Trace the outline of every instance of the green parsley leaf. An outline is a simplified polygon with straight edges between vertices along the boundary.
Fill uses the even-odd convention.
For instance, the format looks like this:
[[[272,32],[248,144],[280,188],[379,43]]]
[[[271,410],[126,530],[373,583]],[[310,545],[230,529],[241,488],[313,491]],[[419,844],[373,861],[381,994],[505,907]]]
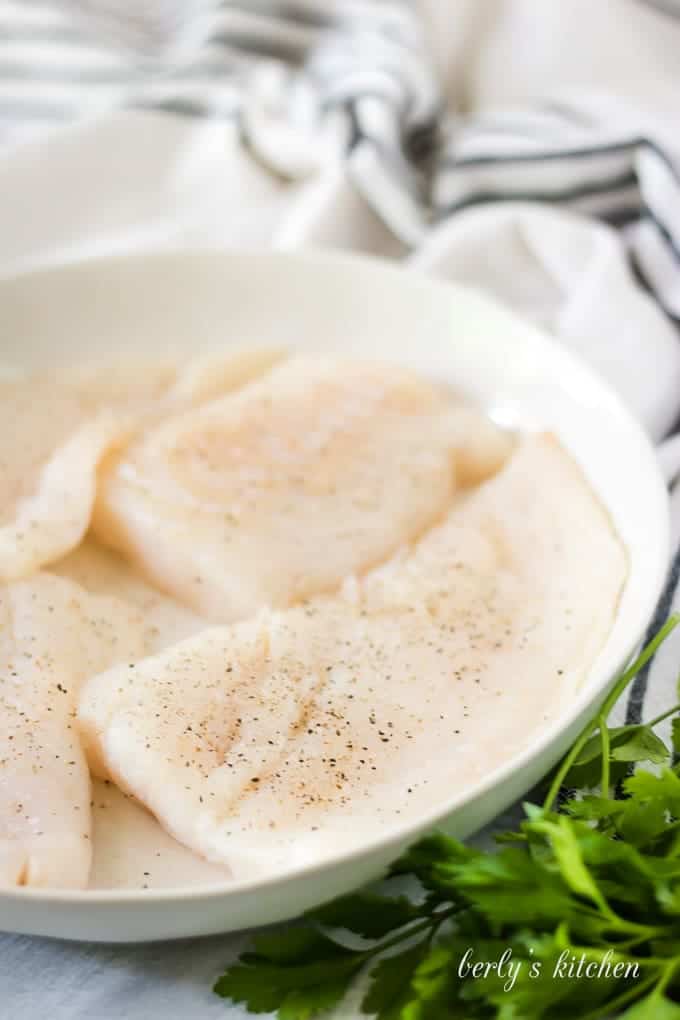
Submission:
[[[530,824],[533,831],[544,834],[550,842],[563,878],[569,888],[574,892],[590,899],[601,907],[606,907],[605,901],[591,873],[584,863],[576,826],[565,816],[559,816],[555,822],[548,819],[535,821]]]
[[[459,895],[463,895],[492,925],[512,923],[544,925],[557,924],[571,908],[570,892],[560,875],[539,867],[525,849],[511,847],[496,853],[478,855],[464,862],[443,860],[436,871]]]
[[[461,1005],[456,1006],[459,980],[457,974],[459,956],[457,943],[449,946],[439,945],[431,948],[427,955],[417,968],[411,982],[414,995],[414,999],[403,1008],[401,1020],[446,1020],[450,1017],[454,1020],[461,1020],[470,1016],[469,1012],[463,1014]]]
[[[435,834],[419,841],[391,866],[389,873],[391,876],[406,875],[414,875],[425,889],[437,894],[450,895],[450,883],[438,873],[438,867],[443,860],[467,860],[478,856],[479,852],[441,834]]]
[[[653,993],[633,1006],[622,1015],[621,1020],[680,1020],[680,1005],[670,1001],[664,997]]]
[[[648,762],[654,764],[665,764],[669,757],[669,749],[661,739],[650,729],[646,726],[631,727],[624,739],[612,741],[611,760],[626,762]]]
[[[286,930],[265,931],[255,936],[252,941],[252,952],[247,955],[255,960],[262,959],[272,963],[289,964],[296,965],[328,958],[334,958],[337,954],[337,945],[313,927],[300,925]]]
[[[586,795],[579,799],[573,798],[565,804],[565,811],[571,816],[580,820],[604,822],[615,819],[624,813],[626,805],[623,801],[596,795]]]
[[[673,770],[666,768],[658,774],[645,771],[639,771],[625,781],[624,788],[628,797],[646,801],[658,800],[662,802],[670,813],[676,816],[680,815],[680,779]]]
[[[424,941],[396,955],[380,960],[371,973],[371,984],[362,1002],[362,1010],[368,1014],[375,1014],[378,1020],[401,1020],[402,1012],[407,1005],[415,1000],[416,994],[411,985],[416,969],[422,961],[428,950],[428,942]]]
[[[364,964],[364,954],[346,948],[313,929],[293,928],[286,932],[266,933],[255,938],[253,951],[243,954],[239,963],[229,969],[213,986],[217,995],[246,1005],[251,1013],[277,1012],[281,1020],[306,1020],[341,1000],[354,977]]]
[[[392,931],[400,928],[423,915],[423,910],[428,911],[427,906],[421,908],[405,897],[392,898],[365,891],[342,897],[308,913],[307,917],[325,926],[346,929],[367,939],[378,939]]]
[[[610,728],[609,733],[611,772],[612,781],[616,782],[625,776],[628,764],[637,763],[666,764],[669,759],[670,751],[661,739],[647,725],[637,724]],[[586,743],[579,754],[566,777],[565,784],[573,788],[596,787],[600,780],[602,765],[602,740],[598,730]]]
[[[340,1003],[345,996],[354,974],[352,971],[348,976],[343,976],[336,980],[332,979],[316,985],[287,993],[283,1002],[278,1008],[278,1014],[279,1020],[309,1020],[331,1009]]]

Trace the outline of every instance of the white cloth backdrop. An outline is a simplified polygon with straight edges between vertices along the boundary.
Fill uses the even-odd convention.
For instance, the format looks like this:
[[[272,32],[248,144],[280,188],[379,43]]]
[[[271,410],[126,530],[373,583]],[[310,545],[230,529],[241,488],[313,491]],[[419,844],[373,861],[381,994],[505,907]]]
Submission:
[[[173,0],[44,2],[0,0],[0,272],[101,254],[190,244],[213,247],[314,245],[359,250],[405,261],[413,269],[478,284],[546,327],[595,365],[617,387],[657,442],[670,434],[680,414],[680,9],[677,0],[443,0],[304,0],[174,4]],[[233,938],[135,948],[82,947],[0,935],[0,1016],[134,1020],[243,1016],[211,997],[209,983],[241,943]],[[633,722],[670,703],[680,662],[680,635],[671,639],[620,709]],[[657,623],[675,602],[680,559],[675,553]],[[662,453],[670,482],[680,470],[680,440],[669,440]],[[675,542],[680,536],[680,491],[672,494]],[[102,8],[122,10],[122,17],[102,16]]]

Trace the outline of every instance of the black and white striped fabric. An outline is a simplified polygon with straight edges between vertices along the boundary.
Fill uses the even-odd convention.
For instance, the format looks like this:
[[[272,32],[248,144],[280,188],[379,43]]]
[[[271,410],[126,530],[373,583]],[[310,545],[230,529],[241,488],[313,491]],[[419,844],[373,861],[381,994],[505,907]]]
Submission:
[[[680,483],[680,435],[665,440],[680,416],[680,0],[387,0],[0,0],[0,273],[43,262],[173,244],[317,244],[347,247],[408,260],[412,267],[482,286],[557,335],[609,377],[658,443],[671,490],[674,554],[650,634],[680,601]],[[34,1019],[185,1020],[245,1020],[245,1012],[210,996],[211,979],[242,947],[238,936],[141,948],[73,945],[0,935],[0,1013]],[[618,708],[620,721],[650,718],[675,701],[680,635],[676,631]],[[517,807],[490,828],[507,828],[520,814]]]
[[[276,79],[291,118],[305,118],[308,125],[339,109],[347,117],[347,157],[363,169],[365,193],[401,239],[411,245],[419,243],[434,218],[435,222],[478,204],[521,200],[547,202],[603,219],[622,230],[637,271],[670,316],[680,320],[680,179],[678,156],[641,131],[612,129],[587,104],[548,102],[525,109],[491,111],[446,125],[416,6],[405,0],[301,0],[297,3],[274,0],[189,0],[181,4],[171,0],[68,0],[52,3],[29,0],[0,0],[0,142],[9,142],[73,120],[123,106],[209,117],[239,118],[255,77],[274,62],[284,73]],[[637,0],[661,10],[670,19],[680,19],[680,9],[674,0]],[[441,145],[439,131],[449,135]]]
[[[602,123],[584,123],[583,112],[552,104],[544,109],[477,118],[452,139],[439,163],[434,200],[435,217],[444,218],[475,205],[495,201],[516,201],[547,202],[598,218],[621,229],[637,271],[668,314],[680,324],[680,162],[654,140],[641,134],[603,131]]]
[[[557,214],[580,214],[571,227],[594,239],[592,273],[605,256],[596,245],[621,245],[639,283],[617,281],[650,338],[638,335],[605,352],[600,367],[625,361],[640,344],[649,342],[650,358],[643,418],[653,403],[665,403],[661,412],[647,415],[655,439],[662,439],[680,410],[678,355],[665,337],[665,361],[657,360],[651,336],[680,323],[680,62],[675,100],[666,108],[636,107],[627,99],[584,87],[530,95],[524,103],[447,103],[427,45],[437,19],[428,21],[428,5],[399,0],[198,0],[191,2],[112,0],[0,0],[0,140],[8,154],[16,143],[115,110],[144,111],[196,121],[235,123],[244,150],[283,181],[322,173],[308,151],[329,143],[343,172],[397,250],[427,269],[450,266],[456,244],[455,274],[464,276],[476,259],[491,267],[502,242],[498,224],[520,224],[523,241],[536,247],[544,225],[556,228],[556,250],[568,234]],[[662,703],[676,677],[680,638],[670,641],[654,665],[639,678],[622,713],[630,720],[641,719],[650,700]],[[607,0],[625,18],[641,18],[660,37],[674,34],[680,54],[680,5],[674,0]],[[676,553],[654,626],[679,602],[680,555]],[[496,290],[497,278],[512,278],[512,250],[505,262],[474,280]],[[665,456],[670,480],[680,471],[680,443],[672,441]],[[520,14],[521,0],[506,0],[499,22]],[[537,316],[572,342],[563,321]],[[530,285],[518,261],[515,294]],[[295,137],[311,141],[302,157],[290,140]],[[639,287],[652,296],[656,307],[643,306]],[[605,286],[597,305],[599,314],[609,297]],[[617,231],[603,233],[593,220]],[[559,251],[542,256],[546,266]],[[291,131],[277,134],[281,122]],[[596,308],[591,294],[588,315]],[[614,281],[614,269],[602,279]]]

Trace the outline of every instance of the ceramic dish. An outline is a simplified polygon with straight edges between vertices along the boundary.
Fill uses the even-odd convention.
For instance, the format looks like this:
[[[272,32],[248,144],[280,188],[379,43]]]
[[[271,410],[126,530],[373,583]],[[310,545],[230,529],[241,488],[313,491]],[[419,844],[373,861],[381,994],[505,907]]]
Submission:
[[[29,273],[0,282],[1,364],[44,368],[64,360],[128,351],[152,354],[187,353],[248,344],[287,346],[295,350],[333,351],[397,361],[469,393],[502,424],[553,430],[578,462],[609,512],[629,555],[630,572],[610,635],[582,686],[559,721],[546,726],[527,749],[460,796],[442,802],[436,810],[342,856],[265,881],[224,884],[183,874],[181,860],[176,865],[172,887],[151,889],[116,888],[75,892],[24,888],[0,893],[0,927],[5,930],[78,939],[116,941],[163,939],[221,932],[269,923],[289,917],[378,876],[411,841],[437,826],[465,838],[523,794],[552,766],[596,705],[640,638],[654,608],[666,565],[668,530],[666,493],[652,446],[610,388],[558,344],[483,295],[363,258],[319,255],[177,253],[97,260]]]

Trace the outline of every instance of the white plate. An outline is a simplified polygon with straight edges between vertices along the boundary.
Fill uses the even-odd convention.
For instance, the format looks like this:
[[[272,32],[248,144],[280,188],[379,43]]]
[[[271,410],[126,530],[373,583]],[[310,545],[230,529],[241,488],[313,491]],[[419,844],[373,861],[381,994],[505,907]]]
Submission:
[[[441,804],[437,811],[335,859],[266,881],[231,884],[183,871],[182,859],[173,863],[180,887],[161,889],[115,889],[80,892],[21,889],[0,894],[0,926],[6,930],[79,939],[116,941],[143,940],[222,932],[281,920],[374,878],[412,841],[437,825],[464,838],[528,790],[552,766],[580,728],[639,639],[655,605],[665,571],[668,546],[667,496],[650,443],[612,391],[559,345],[482,295],[363,258],[313,255],[184,253],[105,259],[32,273],[0,282],[1,362],[37,366],[110,351],[193,352],[231,345],[285,345],[301,350],[326,349],[398,361],[467,391],[504,422],[553,429],[580,464],[610,512],[630,555],[630,574],[611,633],[584,686],[563,718],[540,734],[531,747],[465,793]]]

